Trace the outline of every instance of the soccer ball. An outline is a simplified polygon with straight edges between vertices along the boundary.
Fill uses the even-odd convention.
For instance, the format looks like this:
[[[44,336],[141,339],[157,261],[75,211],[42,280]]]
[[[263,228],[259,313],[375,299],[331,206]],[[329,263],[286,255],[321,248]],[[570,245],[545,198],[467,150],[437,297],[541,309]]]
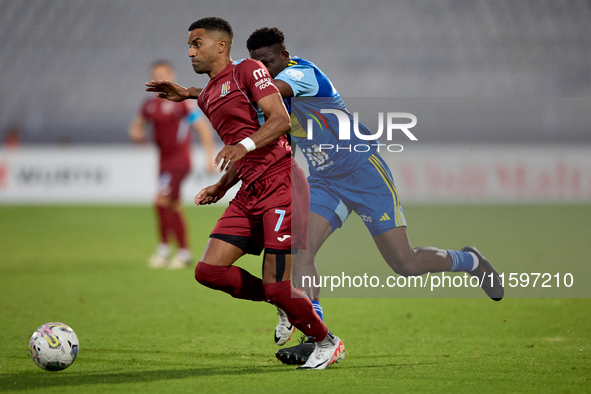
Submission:
[[[36,365],[45,370],[52,371],[60,371],[70,366],[75,360],[78,354],[79,346],[79,342],[77,336],[73,330],[65,324],[57,322],[52,322],[41,325],[32,335],[30,341],[30,350],[31,356]]]

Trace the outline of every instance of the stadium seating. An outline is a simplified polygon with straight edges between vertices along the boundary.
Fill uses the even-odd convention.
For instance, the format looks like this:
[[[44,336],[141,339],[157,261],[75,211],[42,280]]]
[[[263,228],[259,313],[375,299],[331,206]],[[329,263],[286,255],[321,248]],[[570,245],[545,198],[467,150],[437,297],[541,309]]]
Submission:
[[[26,130],[23,138],[26,143],[115,143],[127,141],[126,128],[144,94],[143,87],[149,65],[154,59],[165,58],[175,61],[181,84],[204,85],[206,77],[194,75],[187,58],[186,34],[189,23],[201,17],[215,15],[224,8],[223,15],[235,28],[234,59],[246,57],[245,40],[252,31],[265,25],[277,25],[285,32],[291,53],[314,61],[329,74],[343,96],[382,97],[388,96],[407,97],[591,96],[591,72],[589,68],[591,27],[591,4],[586,0],[559,2],[553,0],[529,1],[491,0],[418,2],[411,0],[392,2],[384,0],[372,2],[371,6],[353,0],[320,2],[307,0],[297,2],[262,0],[257,3],[219,1],[214,4],[202,4],[187,0],[162,1],[154,0],[109,1],[105,0],[5,0],[0,3],[0,82],[3,93],[0,97],[0,133],[16,122]]]

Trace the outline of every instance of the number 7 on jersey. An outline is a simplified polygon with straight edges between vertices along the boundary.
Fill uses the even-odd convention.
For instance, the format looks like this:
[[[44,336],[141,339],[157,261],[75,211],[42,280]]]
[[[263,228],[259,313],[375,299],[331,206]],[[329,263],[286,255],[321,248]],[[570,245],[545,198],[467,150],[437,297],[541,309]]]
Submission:
[[[276,225],[274,230],[275,232],[279,231],[280,228],[285,215],[285,210],[276,209],[274,213],[279,214],[279,217]]]

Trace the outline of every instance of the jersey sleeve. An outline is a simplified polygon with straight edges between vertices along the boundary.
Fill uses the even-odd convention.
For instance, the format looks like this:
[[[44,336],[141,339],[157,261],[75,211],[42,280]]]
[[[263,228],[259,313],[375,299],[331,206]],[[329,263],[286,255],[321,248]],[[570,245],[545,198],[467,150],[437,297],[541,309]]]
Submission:
[[[298,65],[288,67],[278,74],[275,79],[283,81],[289,85],[292,89],[294,97],[313,97],[319,92],[319,84],[313,68],[308,66]]]
[[[240,72],[239,78],[243,86],[245,86],[250,92],[255,102],[257,102],[261,99],[271,94],[280,92],[279,91],[273,82],[266,67],[261,62],[251,59],[245,59],[239,63],[239,68]]]

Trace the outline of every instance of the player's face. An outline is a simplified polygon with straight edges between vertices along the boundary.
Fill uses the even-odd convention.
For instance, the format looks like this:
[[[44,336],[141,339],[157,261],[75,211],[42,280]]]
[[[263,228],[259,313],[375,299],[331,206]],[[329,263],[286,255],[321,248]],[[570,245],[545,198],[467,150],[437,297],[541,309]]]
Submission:
[[[211,71],[212,65],[217,55],[216,47],[217,41],[213,38],[211,34],[204,29],[196,29],[189,32],[189,37],[188,41],[190,48],[189,53],[194,71],[199,74],[207,73]]]
[[[264,47],[251,51],[250,52],[250,57],[261,62],[265,65],[269,72],[272,78],[274,78],[282,71],[286,68],[289,61],[289,53],[280,46],[276,45],[272,47]]]
[[[175,74],[171,67],[166,65],[158,65],[153,67],[151,71],[151,79],[158,81],[166,81],[175,82]]]

